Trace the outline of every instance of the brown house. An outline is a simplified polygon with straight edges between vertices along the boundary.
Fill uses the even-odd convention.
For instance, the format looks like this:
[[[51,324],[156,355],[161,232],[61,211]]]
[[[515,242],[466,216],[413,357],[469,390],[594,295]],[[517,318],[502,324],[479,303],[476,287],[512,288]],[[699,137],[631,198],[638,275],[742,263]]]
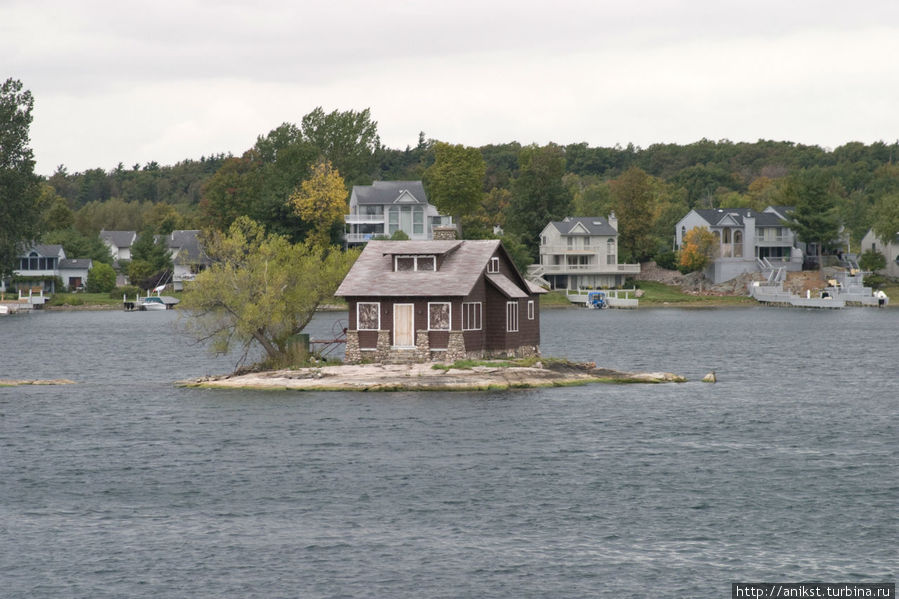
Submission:
[[[347,299],[349,310],[346,353],[347,363],[367,362],[454,361],[458,359],[500,356],[530,356],[539,354],[539,295],[545,291],[523,279],[499,240],[441,240],[437,241],[370,241],[335,293]]]

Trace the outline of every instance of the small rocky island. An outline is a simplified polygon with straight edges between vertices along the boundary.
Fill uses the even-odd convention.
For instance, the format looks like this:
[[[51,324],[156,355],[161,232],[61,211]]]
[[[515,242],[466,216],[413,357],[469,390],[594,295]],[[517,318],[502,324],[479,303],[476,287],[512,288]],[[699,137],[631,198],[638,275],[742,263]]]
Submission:
[[[404,364],[371,364],[343,365],[210,376],[178,382],[179,386],[199,388],[223,388],[319,391],[475,391],[576,385],[591,383],[647,383],[686,382],[685,377],[665,372],[643,373],[626,372],[596,367],[594,363],[576,363],[563,360],[546,360],[523,363],[519,361],[506,362],[497,360],[447,365],[433,362]]]

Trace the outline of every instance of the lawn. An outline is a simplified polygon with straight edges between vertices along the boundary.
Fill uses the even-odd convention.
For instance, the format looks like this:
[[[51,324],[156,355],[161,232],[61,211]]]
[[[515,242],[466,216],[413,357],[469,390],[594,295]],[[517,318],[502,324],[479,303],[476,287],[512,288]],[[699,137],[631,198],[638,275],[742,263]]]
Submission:
[[[693,295],[683,292],[679,287],[652,281],[637,281],[636,286],[643,291],[644,295],[640,299],[640,307],[672,305],[696,307],[707,306],[757,305],[756,301],[748,296],[714,295]]]

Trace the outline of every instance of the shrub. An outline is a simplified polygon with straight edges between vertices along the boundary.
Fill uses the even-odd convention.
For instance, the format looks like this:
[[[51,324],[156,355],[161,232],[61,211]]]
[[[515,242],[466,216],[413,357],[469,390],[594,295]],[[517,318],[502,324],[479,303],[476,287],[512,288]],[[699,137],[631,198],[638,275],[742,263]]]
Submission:
[[[872,274],[864,277],[863,281],[864,285],[873,289],[878,289],[884,286],[888,282],[886,277],[882,275]]]
[[[862,270],[873,272],[882,269],[886,267],[886,259],[884,255],[877,251],[869,249],[860,256],[858,262]]]
[[[123,287],[118,287],[110,291],[110,298],[115,299],[119,299],[124,295],[130,298],[134,297],[141,294],[141,290],[135,286],[121,286]]]
[[[655,256],[655,263],[661,268],[672,270],[676,270],[678,267],[677,254],[673,251],[670,250],[661,252]]]
[[[88,274],[86,288],[89,293],[106,293],[115,288],[116,276],[114,269],[108,264],[98,262],[94,264]]]

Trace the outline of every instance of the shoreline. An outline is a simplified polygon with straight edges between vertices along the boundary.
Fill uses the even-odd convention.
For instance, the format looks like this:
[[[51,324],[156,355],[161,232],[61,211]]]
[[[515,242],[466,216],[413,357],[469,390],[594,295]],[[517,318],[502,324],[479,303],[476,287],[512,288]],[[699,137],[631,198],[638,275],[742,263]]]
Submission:
[[[177,386],[189,388],[318,391],[483,391],[579,385],[594,383],[629,384],[635,383],[652,384],[686,382],[683,376],[665,372],[643,373],[627,372],[598,368],[593,364],[574,363],[560,360],[537,361],[533,366],[510,366],[500,362],[467,368],[456,368],[433,362],[395,365],[373,364],[343,365],[267,371],[239,374],[214,375],[176,382]]]

